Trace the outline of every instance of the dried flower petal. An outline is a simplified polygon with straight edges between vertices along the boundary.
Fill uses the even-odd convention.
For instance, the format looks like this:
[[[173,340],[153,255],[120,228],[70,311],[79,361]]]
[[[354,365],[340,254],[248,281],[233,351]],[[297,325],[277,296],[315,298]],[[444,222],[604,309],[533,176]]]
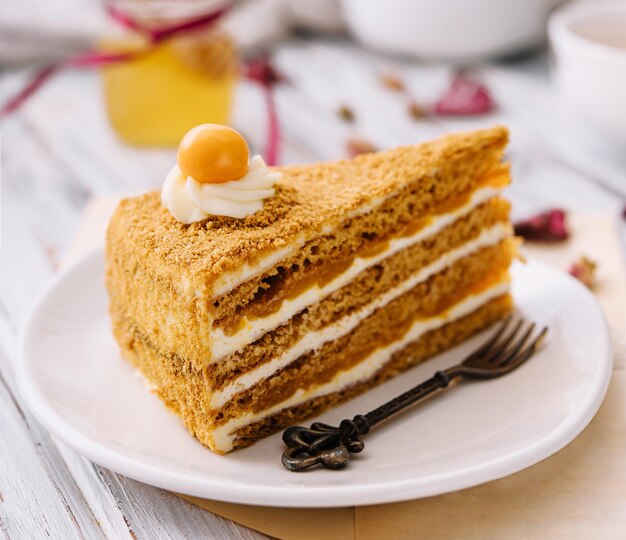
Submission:
[[[552,209],[531,218],[518,222],[514,226],[515,234],[529,240],[548,242],[557,242],[566,240],[569,236],[569,232],[565,221],[566,215],[565,211],[561,209]]]
[[[416,102],[414,99],[409,102],[408,111],[410,117],[416,120],[419,120],[427,116],[427,110]]]
[[[354,157],[360,154],[369,153],[377,151],[377,147],[368,141],[364,139],[353,138],[355,139],[349,139],[346,144],[348,153],[350,157]]]
[[[247,63],[246,68],[246,76],[250,79],[267,86],[286,81],[286,79],[280,72],[276,70],[268,56],[262,56],[250,59]]]
[[[494,103],[487,87],[479,80],[470,76],[466,71],[462,70],[455,74],[449,87],[440,98],[435,105],[435,113],[442,116],[447,115],[461,116],[483,114],[494,110]]]
[[[345,121],[348,122],[354,122],[355,118],[355,116],[354,112],[350,107],[346,105],[341,105],[343,106],[340,106],[337,112],[340,118]]]
[[[594,287],[595,283],[595,275],[597,268],[597,263],[585,256],[582,256],[572,264],[569,270],[570,275],[571,275],[580,281],[590,289]]]
[[[388,72],[380,75],[380,81],[382,85],[391,90],[398,92],[404,91],[405,87],[404,81],[396,74]]]

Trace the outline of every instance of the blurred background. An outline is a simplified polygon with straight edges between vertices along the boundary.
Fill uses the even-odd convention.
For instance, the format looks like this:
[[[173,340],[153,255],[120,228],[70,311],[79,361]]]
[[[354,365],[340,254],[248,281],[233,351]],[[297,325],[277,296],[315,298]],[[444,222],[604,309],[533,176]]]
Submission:
[[[571,211],[611,214],[621,223],[626,191],[626,0],[584,0],[576,3],[557,0],[384,0],[55,0],[6,0],[0,3],[0,128],[2,136],[2,280],[4,311],[18,321],[33,292],[57,267],[87,205],[97,197],[114,197],[160,187],[175,158],[176,143],[187,129],[202,122],[228,123],[242,132],[255,152],[278,164],[346,158],[361,152],[423,141],[445,132],[502,124],[510,127],[514,185],[510,188],[515,220],[555,207]]]

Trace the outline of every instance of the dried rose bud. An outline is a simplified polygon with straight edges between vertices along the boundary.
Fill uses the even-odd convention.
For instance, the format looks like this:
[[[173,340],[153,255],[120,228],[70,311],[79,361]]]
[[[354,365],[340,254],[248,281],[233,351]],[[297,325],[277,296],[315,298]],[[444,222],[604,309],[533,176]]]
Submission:
[[[595,283],[595,275],[597,268],[597,263],[590,259],[582,255],[578,260],[573,263],[569,269],[569,273],[590,289],[594,287]]]
[[[391,73],[384,73],[380,75],[380,81],[383,86],[389,89],[397,92],[401,92],[405,90],[405,85],[403,81],[397,74]]]
[[[416,102],[415,100],[410,100],[408,107],[408,112],[411,118],[416,119],[414,120],[419,120],[427,116],[427,110]]]
[[[625,205],[622,210],[622,216],[626,221],[626,205]]]
[[[247,63],[246,68],[246,77],[263,85],[269,86],[281,82],[285,82],[286,78],[274,67],[269,57],[267,56],[262,56],[250,59]]]
[[[347,150],[350,157],[354,157],[361,154],[375,152],[378,148],[368,141],[364,139],[359,139],[355,138],[353,139],[349,139],[346,144]]]
[[[565,219],[566,215],[565,211],[561,209],[552,209],[523,221],[517,222],[514,226],[515,234],[522,237],[527,240],[549,242],[557,242],[566,240],[569,236],[569,232],[567,228]]]
[[[340,118],[345,121],[348,122],[354,122],[355,118],[355,116],[354,112],[350,107],[346,105],[341,105],[343,106],[340,106],[337,112]]]
[[[444,116],[462,116],[482,114],[487,113],[493,110],[495,106],[488,88],[479,80],[470,76],[466,71],[462,70],[455,74],[449,87],[435,104],[435,113]]]

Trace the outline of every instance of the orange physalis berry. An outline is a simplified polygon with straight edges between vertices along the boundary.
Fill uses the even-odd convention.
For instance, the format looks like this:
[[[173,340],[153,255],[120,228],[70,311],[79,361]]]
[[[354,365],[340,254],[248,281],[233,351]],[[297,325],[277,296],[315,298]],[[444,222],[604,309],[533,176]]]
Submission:
[[[248,170],[249,148],[244,138],[235,130],[227,126],[216,124],[201,124],[188,131],[179,144],[177,156],[178,164],[184,177],[191,177],[202,183],[222,183],[238,179],[244,176]]]

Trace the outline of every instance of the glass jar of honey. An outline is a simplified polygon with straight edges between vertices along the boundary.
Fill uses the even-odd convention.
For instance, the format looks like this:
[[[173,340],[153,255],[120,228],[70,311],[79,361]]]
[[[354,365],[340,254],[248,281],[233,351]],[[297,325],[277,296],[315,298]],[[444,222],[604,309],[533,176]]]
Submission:
[[[131,144],[151,146],[176,146],[184,134],[195,125],[206,123],[228,124],[234,89],[239,69],[236,47],[233,41],[217,22],[206,28],[202,27],[177,33],[157,44],[152,43],[149,37],[138,31],[119,29],[101,42],[101,48],[104,52],[132,54],[128,60],[107,65],[102,70],[103,88],[107,114],[114,129],[121,139]],[[158,29],[183,24],[224,7],[225,1],[207,0],[111,0],[110,4],[145,27]]]

